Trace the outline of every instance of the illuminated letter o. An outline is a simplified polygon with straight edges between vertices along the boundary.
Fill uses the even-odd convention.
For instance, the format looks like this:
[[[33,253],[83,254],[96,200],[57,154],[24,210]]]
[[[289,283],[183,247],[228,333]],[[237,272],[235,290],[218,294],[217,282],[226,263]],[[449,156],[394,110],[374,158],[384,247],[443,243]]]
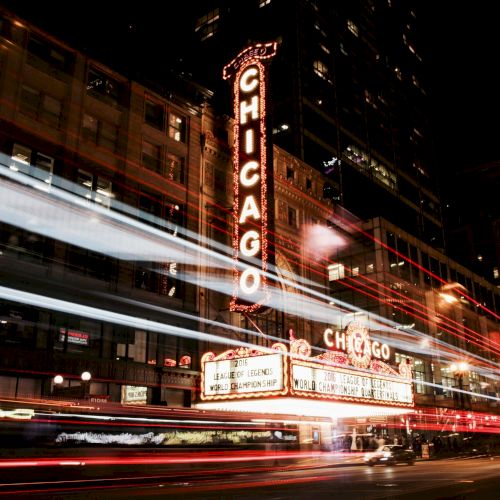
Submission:
[[[257,183],[259,179],[259,174],[255,173],[249,177],[248,175],[249,171],[255,170],[259,170],[259,164],[255,161],[248,161],[242,168],[240,174],[240,182],[243,186],[247,187],[251,187]]]
[[[244,71],[240,79],[240,87],[241,91],[246,93],[251,92],[256,88],[259,82],[258,78],[252,78],[258,76],[258,71],[256,67],[252,67]],[[252,79],[249,81],[250,77]]]
[[[240,279],[240,288],[242,292],[248,295],[255,293],[258,289],[260,285],[260,275],[258,271],[254,268],[248,268],[241,274]],[[248,283],[250,277],[253,281],[249,287]]]
[[[386,344],[382,344],[381,349],[382,358],[386,360],[388,360],[390,357],[390,350],[388,345]]]
[[[260,246],[259,233],[254,230],[250,230],[243,235],[240,241],[240,250],[243,255],[247,257],[251,257],[256,255],[260,251]]]

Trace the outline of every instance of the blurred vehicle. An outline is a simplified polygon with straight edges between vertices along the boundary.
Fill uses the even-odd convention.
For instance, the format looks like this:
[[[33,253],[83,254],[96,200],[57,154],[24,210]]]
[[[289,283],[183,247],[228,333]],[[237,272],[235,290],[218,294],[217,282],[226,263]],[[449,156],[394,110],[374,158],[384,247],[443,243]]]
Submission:
[[[375,451],[370,453],[367,453],[364,458],[366,465],[373,466],[378,464],[383,465],[392,465],[398,463],[406,463],[411,466],[415,463],[416,456],[413,450],[404,447],[400,445],[384,445]]]

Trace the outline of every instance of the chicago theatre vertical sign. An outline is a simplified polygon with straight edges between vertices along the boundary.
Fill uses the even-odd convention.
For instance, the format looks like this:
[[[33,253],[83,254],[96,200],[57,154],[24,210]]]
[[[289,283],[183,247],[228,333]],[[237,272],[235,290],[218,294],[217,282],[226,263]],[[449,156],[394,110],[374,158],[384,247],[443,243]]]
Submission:
[[[266,114],[267,92],[267,72],[268,62],[276,54],[276,42],[264,44],[256,44],[245,49],[232,61],[224,67],[223,75],[224,79],[232,79],[233,86],[234,124],[233,168],[234,182],[234,217],[233,240],[234,273],[233,294],[230,305],[230,310],[242,312],[255,312],[266,302],[268,295],[266,272],[268,268],[268,167],[268,160],[271,156],[268,149],[272,147],[267,140]]]

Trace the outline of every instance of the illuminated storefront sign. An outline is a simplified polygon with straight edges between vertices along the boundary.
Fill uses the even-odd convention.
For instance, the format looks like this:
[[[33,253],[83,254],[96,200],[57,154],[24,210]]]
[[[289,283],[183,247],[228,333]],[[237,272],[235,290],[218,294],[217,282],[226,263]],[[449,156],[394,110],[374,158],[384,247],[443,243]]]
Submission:
[[[89,339],[90,335],[88,333],[77,331],[67,330],[63,328],[60,329],[59,340],[60,342],[64,342],[67,338],[67,343],[71,344],[87,346],[89,345]]]
[[[224,79],[233,79],[234,131],[233,162],[234,206],[233,250],[235,263],[234,274],[234,287],[230,310],[245,312],[256,311],[267,299],[267,282],[266,278],[268,254],[267,215],[267,174],[268,146],[266,142],[266,69],[265,62],[276,54],[276,42],[265,44],[259,44],[246,48],[232,61],[224,67],[223,75]]]
[[[238,351],[239,356],[235,356],[235,351],[228,351],[217,357],[212,353],[205,354],[202,359],[202,389],[201,398],[205,400],[214,399],[253,397],[265,395],[277,395],[286,393],[286,378],[285,374],[286,362],[286,357],[279,353],[267,353],[259,351],[252,351],[255,355],[243,348]]]
[[[147,404],[147,387],[139,386],[134,386],[126,385],[122,387],[121,402],[124,404]]]
[[[362,374],[349,370],[320,368],[310,365],[292,364],[291,385],[291,394],[309,397],[318,397],[324,399],[338,399],[350,401],[359,401],[366,400],[371,402],[401,404],[411,404],[413,400],[412,387],[411,381],[405,381]]]
[[[382,359],[386,361],[390,359],[391,353],[389,346],[385,343],[381,343],[375,340],[371,340],[367,328],[357,323],[352,323],[343,331],[334,331],[328,327],[324,332],[324,341],[326,346],[337,350],[347,352],[352,365],[361,368],[367,368],[373,358]]]
[[[201,400],[236,400],[244,398],[261,398],[280,395],[296,398],[299,404],[300,399],[347,402],[409,408],[414,407],[414,398],[411,365],[404,361],[395,369],[382,360],[390,356],[389,346],[377,341],[371,341],[366,328],[357,323],[352,323],[346,328],[345,335],[327,336],[333,347],[338,339],[337,346],[346,350],[330,350],[313,357],[310,344],[304,339],[291,338],[289,350],[283,343],[276,343],[269,349],[256,349],[240,348],[217,355],[209,351],[202,356],[202,371]]]

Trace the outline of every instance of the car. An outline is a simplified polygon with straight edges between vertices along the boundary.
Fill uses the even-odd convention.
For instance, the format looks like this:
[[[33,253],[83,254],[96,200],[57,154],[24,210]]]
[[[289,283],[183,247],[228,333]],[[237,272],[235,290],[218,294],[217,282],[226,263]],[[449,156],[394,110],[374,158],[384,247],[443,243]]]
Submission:
[[[397,463],[405,463],[412,466],[415,462],[416,456],[413,450],[406,448],[401,445],[385,445],[374,451],[365,455],[364,460],[367,465],[372,466],[379,464],[382,465],[393,465]]]

